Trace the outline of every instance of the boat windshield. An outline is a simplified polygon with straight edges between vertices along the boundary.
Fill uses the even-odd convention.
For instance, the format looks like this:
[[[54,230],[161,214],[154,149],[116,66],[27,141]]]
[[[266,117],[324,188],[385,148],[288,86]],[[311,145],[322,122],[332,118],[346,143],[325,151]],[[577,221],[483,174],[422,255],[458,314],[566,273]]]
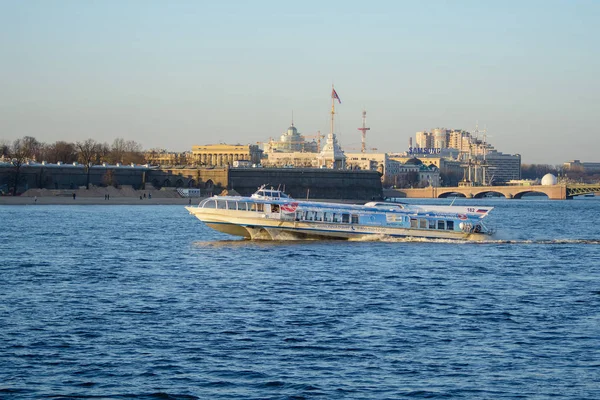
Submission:
[[[251,197],[255,198],[266,199],[290,199],[290,197],[286,194],[281,191],[277,190],[271,190],[261,189],[254,193]]]
[[[213,198],[208,198],[201,201],[198,206],[200,208],[216,208],[216,200]]]
[[[370,202],[365,204],[365,206],[370,207],[386,207],[404,209],[405,207],[401,204],[397,203],[385,202]]]

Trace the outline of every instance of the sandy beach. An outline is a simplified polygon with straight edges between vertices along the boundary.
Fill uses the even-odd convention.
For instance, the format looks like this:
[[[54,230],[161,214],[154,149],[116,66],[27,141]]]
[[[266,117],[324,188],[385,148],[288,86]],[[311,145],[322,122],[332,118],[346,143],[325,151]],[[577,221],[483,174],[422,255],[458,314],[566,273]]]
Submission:
[[[101,205],[188,205],[190,199],[186,198],[160,198],[144,199],[140,200],[139,197],[111,197],[109,201],[101,197],[79,197],[74,200],[67,197],[37,197],[37,201],[32,197],[25,197],[19,196],[15,197],[9,196],[2,196],[0,199],[0,205]],[[191,204],[196,205],[201,199],[192,199]]]
[[[186,198],[182,197],[174,190],[136,190],[129,188],[116,189],[111,187],[107,188],[96,188],[85,189],[65,190],[31,189],[19,196],[0,196],[0,205],[181,205],[198,204],[202,198]]]
[[[207,196],[189,198],[181,197],[175,189],[161,190],[154,189],[146,190],[135,190],[130,187],[123,187],[118,189],[111,187],[91,187],[90,189],[60,190],[38,189],[30,189],[19,196],[0,196],[0,205],[196,205]],[[312,201],[335,202],[354,204],[362,204],[366,201],[337,199],[311,199]]]

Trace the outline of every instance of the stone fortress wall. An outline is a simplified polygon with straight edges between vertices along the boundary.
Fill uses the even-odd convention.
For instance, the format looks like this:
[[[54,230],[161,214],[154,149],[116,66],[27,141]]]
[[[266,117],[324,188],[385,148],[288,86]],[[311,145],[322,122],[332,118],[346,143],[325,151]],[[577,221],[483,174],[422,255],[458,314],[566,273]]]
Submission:
[[[209,195],[216,194],[223,189],[233,189],[243,195],[249,195],[262,185],[284,188],[292,197],[305,198],[308,194],[310,198],[339,199],[368,199],[381,198],[382,192],[380,174],[375,171],[360,171],[324,169],[248,168],[209,167],[188,168],[182,167],[160,169],[143,166],[93,166],[89,173],[89,181],[91,186],[129,186],[135,190],[145,189],[149,187],[156,189],[163,188],[200,188],[203,194]],[[86,186],[87,177],[85,169],[80,165],[51,165],[35,164],[21,166],[19,189],[20,193],[33,188],[56,190],[72,190]],[[0,170],[0,189],[7,193],[14,176],[14,169],[7,165],[1,165]]]

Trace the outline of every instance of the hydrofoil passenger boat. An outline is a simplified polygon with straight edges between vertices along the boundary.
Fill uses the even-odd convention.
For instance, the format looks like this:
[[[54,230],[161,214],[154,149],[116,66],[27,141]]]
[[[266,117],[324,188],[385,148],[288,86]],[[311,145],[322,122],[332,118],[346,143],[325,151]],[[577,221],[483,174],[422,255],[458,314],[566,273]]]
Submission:
[[[477,207],[425,205],[418,205],[384,202],[369,202],[363,205],[294,200],[282,191],[273,189],[267,189],[263,186],[249,197],[235,196],[215,196],[202,200],[199,205],[185,207],[189,212],[210,227],[221,232],[250,239],[278,240],[301,239],[341,239],[362,238],[374,235],[394,237],[406,237],[440,239],[485,240],[493,233],[482,221],[494,207]]]

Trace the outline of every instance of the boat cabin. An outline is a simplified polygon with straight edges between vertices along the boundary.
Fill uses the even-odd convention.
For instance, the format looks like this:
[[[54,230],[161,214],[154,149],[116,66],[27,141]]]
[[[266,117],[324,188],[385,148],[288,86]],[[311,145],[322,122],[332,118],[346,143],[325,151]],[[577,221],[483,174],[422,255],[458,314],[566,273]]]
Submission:
[[[291,199],[288,195],[283,192],[279,190],[271,189],[264,189],[262,188],[258,190],[258,191],[251,195],[251,198],[262,199],[274,200],[285,199]]]

